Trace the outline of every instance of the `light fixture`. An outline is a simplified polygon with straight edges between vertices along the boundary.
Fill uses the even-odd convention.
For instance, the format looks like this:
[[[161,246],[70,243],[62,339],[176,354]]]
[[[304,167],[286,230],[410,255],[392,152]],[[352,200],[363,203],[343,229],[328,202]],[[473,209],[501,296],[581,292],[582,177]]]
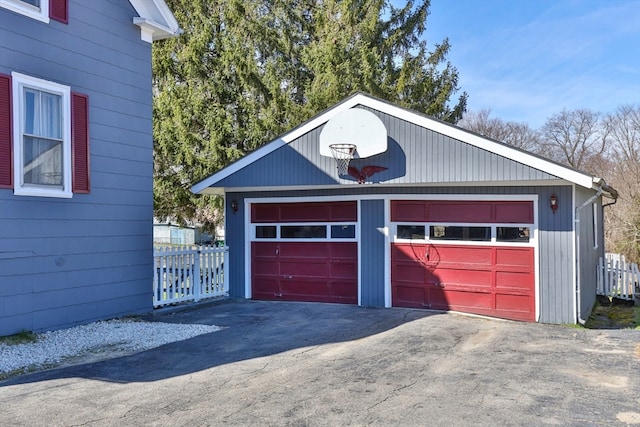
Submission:
[[[238,203],[236,200],[233,200],[231,203],[231,208],[235,215],[236,211],[237,212],[239,208]]]
[[[558,199],[554,192],[550,197],[550,207],[554,214],[555,214],[557,209],[558,209]]]

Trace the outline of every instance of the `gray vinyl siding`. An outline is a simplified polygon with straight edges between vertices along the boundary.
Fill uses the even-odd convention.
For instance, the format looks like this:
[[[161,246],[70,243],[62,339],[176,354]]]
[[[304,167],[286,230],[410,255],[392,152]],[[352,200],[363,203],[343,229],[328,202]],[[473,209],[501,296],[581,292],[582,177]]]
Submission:
[[[363,200],[361,203],[361,233],[359,259],[361,267],[360,281],[361,285],[360,290],[360,304],[364,306],[373,306],[384,307],[385,301],[385,236],[383,231],[385,226],[384,209],[384,200]]]
[[[152,310],[152,144],[151,45],[140,40],[140,29],[131,22],[136,12],[127,0],[90,1],[69,0],[69,25],[53,21],[46,24],[0,8],[0,73],[9,74],[13,71],[70,86],[72,91],[88,94],[89,112],[91,192],[66,199],[14,196],[11,189],[0,189],[0,336],[24,329],[38,331],[70,326],[95,320]]]
[[[588,318],[595,302],[597,287],[597,268],[600,257],[604,257],[604,245],[603,238],[604,234],[602,212],[602,199],[599,197],[594,200],[590,200],[596,192],[576,187],[576,235],[577,253],[579,269],[580,298],[579,302],[581,311],[580,315],[584,321]],[[593,203],[596,203],[598,212],[597,242],[598,246],[595,248],[593,220]],[[585,202],[587,204],[582,207]]]
[[[383,166],[389,168],[372,176],[367,182],[392,184],[488,182],[509,182],[559,179],[554,176],[518,162],[498,155],[375,110],[370,110],[382,120],[388,130],[388,148],[386,152],[369,158],[352,160],[351,165],[360,168],[367,165]],[[318,141],[323,125],[285,145],[217,183],[217,187],[233,188],[286,186],[357,184],[352,178],[340,178],[337,173],[335,159],[319,155]]]
[[[362,186],[328,189],[285,191],[263,191],[227,193],[227,204],[232,200],[239,201],[240,211],[235,215],[227,209],[227,241],[230,248],[231,271],[230,282],[230,292],[233,296],[244,297],[245,269],[244,249],[245,245],[245,234],[243,206],[245,198],[336,196],[352,195],[379,196],[416,194],[416,196],[428,194],[466,194],[470,195],[491,194],[502,195],[515,194],[538,195],[539,292],[540,322],[560,324],[565,323],[575,323],[573,270],[573,238],[572,185],[558,185],[556,186],[533,186],[511,187],[502,186],[416,187],[401,187],[393,188],[377,186]],[[363,239],[365,238],[364,224],[376,225],[384,210],[378,201],[363,201],[361,214]],[[375,250],[363,255],[361,271],[372,267],[369,263],[378,259]],[[557,195],[559,208],[554,215],[549,206],[549,199],[552,193]],[[365,293],[377,288],[377,281],[370,289],[366,289],[363,279],[363,305]],[[379,296],[371,297],[378,301]]]

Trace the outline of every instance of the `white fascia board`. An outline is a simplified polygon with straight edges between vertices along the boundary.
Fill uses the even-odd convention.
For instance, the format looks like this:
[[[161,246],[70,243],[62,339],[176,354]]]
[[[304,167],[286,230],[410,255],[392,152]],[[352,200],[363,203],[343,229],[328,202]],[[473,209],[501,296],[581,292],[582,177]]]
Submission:
[[[484,150],[521,163],[589,189],[598,189],[600,180],[592,176],[544,159],[534,155],[494,141],[472,133],[456,126],[439,121],[374,98],[358,93],[277,139],[265,145],[219,171],[208,178],[192,186],[191,191],[197,194],[222,194],[222,189],[218,190],[209,187],[252,163],[262,157],[267,155],[325,123],[341,111],[360,105],[368,107],[471,145]],[[420,185],[420,183],[412,183],[411,185]],[[441,185],[447,185],[447,183],[437,183]]]
[[[133,23],[141,27],[141,39],[150,43],[154,41],[176,36],[182,33],[182,32],[176,19],[164,0],[129,0],[140,17],[134,17]]]

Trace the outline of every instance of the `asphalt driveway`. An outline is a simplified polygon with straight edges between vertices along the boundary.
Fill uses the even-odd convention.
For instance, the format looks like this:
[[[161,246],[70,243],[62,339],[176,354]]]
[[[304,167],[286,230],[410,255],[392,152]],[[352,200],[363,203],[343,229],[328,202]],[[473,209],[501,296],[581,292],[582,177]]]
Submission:
[[[21,376],[0,383],[0,426],[52,426],[153,425],[188,426],[216,425],[331,426],[340,425],[455,426],[540,425],[611,426],[640,425],[640,330],[588,330],[557,326],[519,323],[408,309],[379,309],[330,304],[228,301],[176,312],[166,312],[152,316],[153,321],[222,325],[226,329],[125,357]]]

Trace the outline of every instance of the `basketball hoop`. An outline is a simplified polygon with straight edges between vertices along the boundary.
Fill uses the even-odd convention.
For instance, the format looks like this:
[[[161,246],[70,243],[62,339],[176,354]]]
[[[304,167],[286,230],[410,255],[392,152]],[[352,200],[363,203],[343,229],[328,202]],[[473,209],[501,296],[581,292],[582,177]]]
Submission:
[[[350,144],[342,143],[340,144],[330,144],[329,147],[334,158],[335,158],[339,175],[348,175],[348,166],[351,160],[356,149],[356,144]]]

